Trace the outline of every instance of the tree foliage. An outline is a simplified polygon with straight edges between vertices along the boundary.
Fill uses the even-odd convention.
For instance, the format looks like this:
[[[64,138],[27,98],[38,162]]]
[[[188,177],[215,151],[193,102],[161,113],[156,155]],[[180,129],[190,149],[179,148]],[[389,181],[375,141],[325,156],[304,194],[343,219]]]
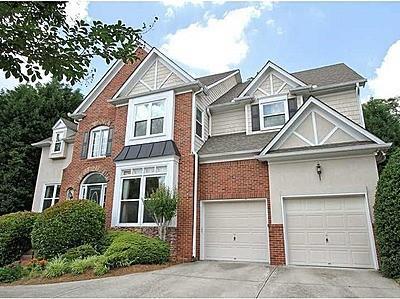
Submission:
[[[161,186],[154,191],[150,196],[150,198],[144,201],[145,208],[153,217],[158,227],[159,233],[159,238],[165,242],[166,236],[166,232],[167,228],[176,214],[177,207],[179,200],[179,196],[176,192],[171,190],[162,184]]]
[[[396,278],[400,278],[400,190],[400,150],[399,148],[393,152],[386,166],[383,171],[377,186],[376,199],[374,207],[376,235],[380,259],[381,265],[381,270],[385,276]]]
[[[34,87],[27,85],[20,85],[13,90],[5,91],[0,91],[0,215],[12,212],[31,209],[33,195],[41,152],[40,148],[33,148],[30,144],[51,136],[53,126],[60,116],[66,117],[67,112],[71,112],[78,106],[82,99],[80,91],[74,91],[69,87],[54,81],[45,85],[39,84]]]
[[[390,99],[386,100],[382,99],[372,99],[364,104],[363,105],[363,109],[365,124],[368,131],[369,131],[386,142],[392,142],[394,147],[400,146],[400,126],[399,99]]]
[[[65,10],[66,2],[0,2],[0,67],[5,73],[6,78],[13,76],[21,81],[25,80],[33,82],[37,79],[41,79],[43,75],[51,74],[60,81],[64,79],[73,84],[86,77],[89,73],[90,60],[95,56],[99,56],[109,63],[114,59],[121,59],[127,62],[135,60],[135,49],[141,45],[141,35],[146,28],[145,24],[139,29],[128,27],[119,20],[116,24],[109,25],[99,21],[94,21],[90,24],[83,20],[78,20],[71,24],[68,20]]]

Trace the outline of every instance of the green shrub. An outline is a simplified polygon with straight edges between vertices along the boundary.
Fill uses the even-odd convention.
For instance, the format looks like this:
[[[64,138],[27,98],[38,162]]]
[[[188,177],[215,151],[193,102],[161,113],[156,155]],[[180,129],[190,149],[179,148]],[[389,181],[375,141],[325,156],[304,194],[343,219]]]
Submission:
[[[94,256],[99,254],[93,247],[93,246],[89,244],[85,244],[83,245],[69,249],[62,257],[68,261],[72,261],[78,259],[83,259],[90,256]]]
[[[78,259],[77,259],[71,262],[70,267],[70,272],[75,275],[77,275],[81,274],[90,269],[96,268],[95,267],[96,265],[100,257],[101,256],[92,256],[84,258]]]
[[[107,266],[111,268],[122,267],[137,264],[158,264],[168,262],[170,250],[167,243],[159,239],[149,237],[142,234],[129,232],[120,232],[113,236],[113,241],[104,254],[106,260],[105,262]]]
[[[61,276],[69,272],[70,271],[69,262],[64,259],[60,257],[54,259],[47,263],[46,268],[44,273],[45,277],[52,278]]]
[[[0,268],[0,282],[7,283],[15,281],[22,278],[23,276],[23,268],[19,265],[11,265],[6,267]]]
[[[35,221],[37,217],[37,214],[30,212],[18,212],[15,213],[4,215],[0,217],[0,266],[3,266],[13,262],[19,259],[25,252],[31,248],[31,240],[30,236]]]
[[[105,212],[98,204],[92,201],[84,200],[72,200],[65,201],[50,208],[45,210],[38,218],[34,226],[32,233],[32,243],[35,253],[39,257],[43,257],[49,259],[65,253],[69,249],[85,244],[89,244],[95,247],[104,242],[105,230]]]
[[[376,235],[380,259],[381,269],[382,273],[387,277],[396,278],[400,278],[400,190],[400,149],[397,149],[391,156],[379,180],[376,195],[376,199],[374,207]]]

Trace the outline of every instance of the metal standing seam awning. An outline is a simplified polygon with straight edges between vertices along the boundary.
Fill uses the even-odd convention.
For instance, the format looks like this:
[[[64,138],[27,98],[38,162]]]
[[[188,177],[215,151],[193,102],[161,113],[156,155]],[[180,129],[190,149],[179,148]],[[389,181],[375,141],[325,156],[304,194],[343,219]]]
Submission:
[[[116,162],[120,161],[141,159],[168,156],[180,156],[179,151],[174,141],[170,140],[165,141],[156,142],[141,144],[125,146],[117,156],[114,160]]]

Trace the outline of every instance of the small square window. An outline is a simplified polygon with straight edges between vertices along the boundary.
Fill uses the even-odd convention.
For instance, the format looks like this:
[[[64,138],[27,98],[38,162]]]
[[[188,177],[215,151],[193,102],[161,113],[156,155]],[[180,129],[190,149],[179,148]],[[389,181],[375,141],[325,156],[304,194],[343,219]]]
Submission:
[[[261,115],[261,122],[264,129],[281,127],[285,124],[287,117],[287,113],[284,100],[279,101],[264,103],[260,105]]]

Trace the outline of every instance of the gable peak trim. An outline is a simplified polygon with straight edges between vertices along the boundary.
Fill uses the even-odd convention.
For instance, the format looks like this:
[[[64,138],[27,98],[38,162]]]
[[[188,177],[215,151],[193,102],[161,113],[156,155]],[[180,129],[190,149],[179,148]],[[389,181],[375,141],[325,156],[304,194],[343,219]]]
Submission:
[[[387,145],[386,143],[376,136],[369,132],[365,129],[351,120],[344,116],[340,113],[316,98],[311,95],[308,100],[304,103],[291,119],[285,124],[279,132],[264,148],[259,155],[262,156],[266,155],[271,149],[282,137],[292,126],[303,114],[306,109],[310,106],[314,104],[329,114],[343,122],[358,132],[374,142],[379,145]]]

